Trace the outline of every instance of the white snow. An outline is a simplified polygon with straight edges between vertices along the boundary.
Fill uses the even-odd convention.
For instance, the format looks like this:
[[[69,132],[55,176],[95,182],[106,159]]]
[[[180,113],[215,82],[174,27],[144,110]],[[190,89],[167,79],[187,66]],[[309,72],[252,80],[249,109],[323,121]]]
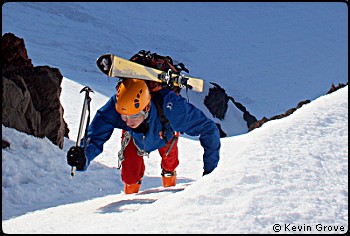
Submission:
[[[59,68],[63,75],[61,101],[64,108],[64,117],[70,129],[70,139],[65,139],[63,151],[46,139],[40,139],[2,126],[2,139],[11,142],[11,148],[2,150],[2,230],[6,233],[169,233],[274,233],[280,224],[282,233],[345,233],[348,229],[348,86],[325,96],[331,84],[346,83],[348,78],[348,7],[343,3],[195,3],[191,2],[167,3],[121,3],[65,3],[61,2],[43,3],[10,2],[2,5],[2,33],[11,32],[24,39],[29,56],[35,66],[46,65]],[[310,99],[311,103],[305,105],[286,118],[269,122],[249,133],[221,139],[221,159],[217,168],[209,175],[202,177],[202,149],[198,141],[185,138],[179,140],[178,186],[167,189],[161,188],[160,159],[157,152],[151,153],[150,158],[145,158],[146,170],[140,194],[125,195],[117,164],[117,153],[120,147],[120,131],[116,129],[111,139],[105,145],[103,154],[97,157],[86,172],[77,172],[75,178],[70,178],[70,167],[66,162],[66,152],[76,141],[83,99],[80,90],[86,85],[93,89],[91,106],[92,116],[114,93],[115,81],[102,75],[95,65],[95,58],[110,51],[127,59],[142,48],[169,55],[185,64],[193,75],[218,83],[232,96],[259,119],[282,113],[302,100]]]

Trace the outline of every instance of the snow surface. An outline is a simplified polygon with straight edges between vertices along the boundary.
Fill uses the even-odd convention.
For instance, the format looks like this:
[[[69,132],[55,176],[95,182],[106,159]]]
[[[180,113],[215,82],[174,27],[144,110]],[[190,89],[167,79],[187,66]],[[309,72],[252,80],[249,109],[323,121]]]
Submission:
[[[70,129],[70,139],[65,139],[63,151],[45,138],[41,139],[2,126],[2,138],[12,143],[10,149],[2,149],[2,230],[6,233],[274,233],[280,224],[282,233],[345,233],[348,229],[348,86],[329,95],[324,95],[333,83],[346,83],[348,76],[348,9],[344,3],[110,3],[39,3],[13,2],[2,5],[3,34],[9,31],[24,39],[29,55],[34,65],[48,65],[59,68],[63,75],[61,99],[64,110],[64,117]],[[145,159],[146,171],[140,194],[125,195],[117,164],[117,152],[120,147],[120,131],[116,130],[104,148],[104,153],[97,157],[85,173],[78,172],[74,178],[70,178],[70,167],[66,163],[66,150],[76,142],[83,97],[79,92],[85,85],[93,88],[91,107],[92,117],[114,92],[115,81],[106,79],[96,68],[95,59],[103,53],[112,52],[127,58],[140,49],[146,49],[169,55],[183,62],[190,70],[191,74],[220,84],[239,102],[245,105],[249,111],[259,119],[282,113],[306,98],[313,101],[284,119],[271,121],[247,134],[222,139],[221,159],[217,168],[209,175],[202,177],[202,149],[198,141],[184,138],[179,140],[178,186],[166,189],[161,187],[160,160],[156,151]]]

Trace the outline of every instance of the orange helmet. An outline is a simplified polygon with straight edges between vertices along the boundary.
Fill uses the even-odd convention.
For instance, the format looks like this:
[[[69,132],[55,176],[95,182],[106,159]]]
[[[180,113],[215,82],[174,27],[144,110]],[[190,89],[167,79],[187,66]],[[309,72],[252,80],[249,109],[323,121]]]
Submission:
[[[125,79],[120,84],[117,90],[116,98],[117,102],[115,107],[118,113],[125,115],[134,115],[139,113],[150,103],[151,97],[149,90],[145,81],[136,79]]]

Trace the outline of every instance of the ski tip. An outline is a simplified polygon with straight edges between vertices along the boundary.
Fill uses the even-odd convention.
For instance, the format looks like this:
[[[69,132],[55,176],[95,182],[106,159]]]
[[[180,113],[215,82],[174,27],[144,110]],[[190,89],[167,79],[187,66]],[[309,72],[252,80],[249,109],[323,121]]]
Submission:
[[[103,73],[108,75],[112,65],[112,54],[105,54],[97,58],[96,62],[97,66],[100,70]]]

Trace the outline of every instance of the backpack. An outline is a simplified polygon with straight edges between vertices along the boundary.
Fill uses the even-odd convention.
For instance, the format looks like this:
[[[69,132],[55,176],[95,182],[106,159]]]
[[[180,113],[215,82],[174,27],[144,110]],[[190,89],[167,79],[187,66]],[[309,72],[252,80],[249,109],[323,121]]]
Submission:
[[[156,53],[152,53],[149,51],[144,50],[140,50],[140,51],[131,57],[130,60],[139,64],[146,66],[166,72],[168,72],[170,69],[172,73],[179,74],[183,71],[189,73],[189,70],[185,67],[183,63],[174,64],[174,63],[173,59],[169,56],[165,56],[159,55]],[[148,86],[151,92],[154,92],[159,90],[163,88],[165,88],[173,90],[178,94],[180,93],[180,88],[168,84],[149,81],[147,81]]]
[[[189,73],[189,70],[185,67],[183,63],[179,63],[175,64],[173,60],[170,56],[163,56],[156,53],[152,53],[149,51],[144,50],[140,50],[140,51],[132,56],[129,60],[139,64],[167,72],[171,70],[172,73],[179,74],[183,71]],[[167,144],[168,142],[165,134],[167,131],[167,127],[170,123],[166,117],[163,110],[163,97],[160,92],[161,89],[169,89],[174,91],[177,95],[181,96],[180,93],[181,88],[170,85],[165,83],[161,83],[152,81],[146,81],[149,88],[151,94],[151,98],[157,109],[157,113],[162,125],[162,130],[159,135],[164,139]],[[177,136],[173,135],[173,140]]]

